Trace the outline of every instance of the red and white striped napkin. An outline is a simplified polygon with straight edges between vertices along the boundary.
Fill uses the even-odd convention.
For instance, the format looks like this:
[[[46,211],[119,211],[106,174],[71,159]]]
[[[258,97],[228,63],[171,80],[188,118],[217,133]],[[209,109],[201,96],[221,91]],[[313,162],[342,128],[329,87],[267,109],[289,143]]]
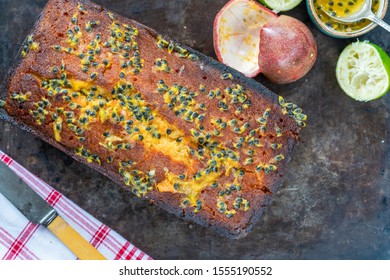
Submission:
[[[110,228],[96,219],[76,205],[60,193],[32,174],[0,150],[0,159],[36,192],[58,211],[59,214],[80,234],[104,255],[108,260],[151,260],[152,258],[136,247]],[[29,222],[0,192],[0,258],[7,260],[20,259],[18,260],[44,259],[48,260],[52,259],[59,260],[63,259],[74,260],[78,258],[46,228],[40,225],[36,225]]]

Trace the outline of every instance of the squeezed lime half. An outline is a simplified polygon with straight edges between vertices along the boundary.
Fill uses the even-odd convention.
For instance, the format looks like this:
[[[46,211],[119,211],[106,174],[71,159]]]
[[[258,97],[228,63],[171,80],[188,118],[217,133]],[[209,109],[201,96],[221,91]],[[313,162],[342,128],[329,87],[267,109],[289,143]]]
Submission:
[[[260,2],[268,7],[273,10],[278,12],[281,11],[288,11],[294,8],[302,2],[302,0],[259,0]]]
[[[384,50],[377,45],[367,42],[356,42],[347,46],[342,52],[339,57],[336,68],[336,75],[338,83],[345,93],[354,99],[360,101],[370,101],[381,97],[389,91],[390,87],[390,58]]]

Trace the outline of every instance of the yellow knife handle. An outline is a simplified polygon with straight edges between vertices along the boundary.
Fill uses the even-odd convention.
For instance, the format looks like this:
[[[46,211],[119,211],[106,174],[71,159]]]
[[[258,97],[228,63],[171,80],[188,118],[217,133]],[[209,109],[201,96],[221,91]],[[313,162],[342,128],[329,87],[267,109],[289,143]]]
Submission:
[[[58,216],[46,227],[55,235],[81,260],[105,260],[106,258],[77,232],[64,220],[59,216]]]

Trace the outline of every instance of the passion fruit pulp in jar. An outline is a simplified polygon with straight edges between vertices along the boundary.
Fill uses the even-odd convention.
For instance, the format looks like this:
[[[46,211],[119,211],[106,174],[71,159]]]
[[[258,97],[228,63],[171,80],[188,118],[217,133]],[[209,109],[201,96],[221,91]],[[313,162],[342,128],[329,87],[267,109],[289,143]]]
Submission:
[[[364,4],[366,0],[313,0],[314,7],[319,19],[324,22],[327,27],[336,31],[345,32],[350,32],[359,30],[363,28],[371,23],[371,21],[367,19],[363,19],[353,23],[341,23],[336,21],[327,15],[325,12],[326,11],[330,13],[335,16],[342,18],[350,15],[360,10]],[[380,0],[373,0],[372,5],[372,11],[376,14],[379,8],[380,4]]]

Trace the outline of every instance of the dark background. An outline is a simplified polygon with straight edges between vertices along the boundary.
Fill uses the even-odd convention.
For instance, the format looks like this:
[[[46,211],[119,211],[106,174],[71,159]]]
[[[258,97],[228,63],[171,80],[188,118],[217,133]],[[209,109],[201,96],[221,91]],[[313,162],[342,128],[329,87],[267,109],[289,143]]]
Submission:
[[[0,148],[97,218],[104,222],[155,259],[390,259],[390,206],[389,113],[390,95],[369,103],[361,103],[353,100],[344,94],[338,86],[334,73],[338,55],[351,40],[334,39],[321,33],[314,27],[307,14],[305,4],[301,3],[297,8],[287,13],[303,21],[312,31],[318,43],[318,59],[312,70],[302,79],[292,84],[280,86],[271,83],[261,76],[256,79],[287,99],[300,105],[308,116],[308,125],[301,135],[302,141],[296,148],[280,190],[274,194],[271,205],[249,236],[240,240],[229,240],[195,224],[187,222],[135,197],[97,172],[88,168],[34,137],[0,120]],[[152,27],[158,31],[210,56],[215,57],[212,42],[212,28],[215,15],[227,1],[172,0],[168,1],[154,0],[114,0],[94,0],[98,4]],[[47,0],[0,0],[0,81],[4,77],[20,46],[45,4]],[[360,40],[367,39],[377,44],[390,53],[390,34],[377,27]],[[390,23],[390,12],[385,19]]]

